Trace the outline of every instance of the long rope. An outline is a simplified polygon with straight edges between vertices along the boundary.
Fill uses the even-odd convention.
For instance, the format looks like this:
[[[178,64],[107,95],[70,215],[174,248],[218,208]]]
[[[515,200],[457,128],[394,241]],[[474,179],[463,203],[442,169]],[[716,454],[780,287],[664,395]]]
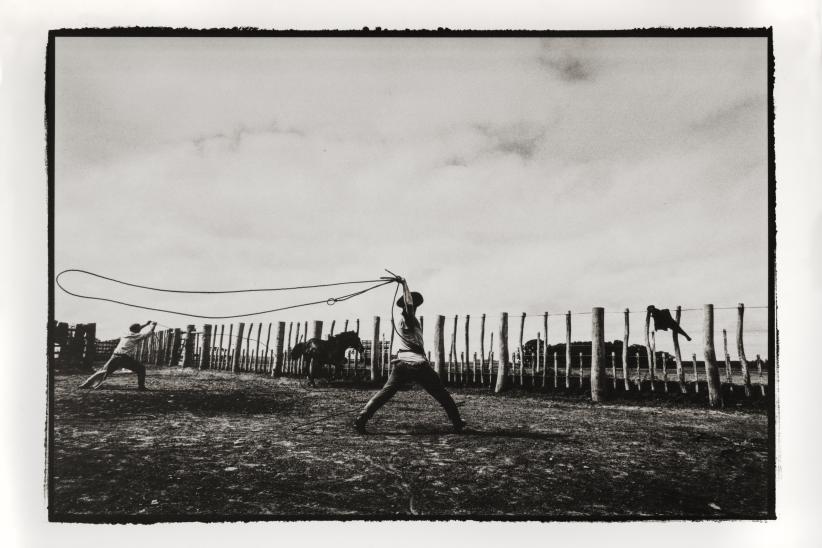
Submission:
[[[236,289],[230,290],[187,290],[160,288],[127,282],[115,278],[109,277],[81,269],[67,269],[60,272],[56,277],[56,282],[64,274],[73,272],[80,273],[95,277],[127,286],[159,292],[163,292],[189,294],[224,294],[258,292],[268,292],[307,289],[337,286],[380,282],[385,280],[385,278],[331,283],[287,287],[269,288]]]
[[[339,302],[347,300],[388,284],[395,283],[394,279],[382,278],[378,280],[369,280],[279,288],[209,291],[191,291],[162,289],[125,282],[83,270],[75,269],[68,269],[59,273],[55,278],[55,282],[61,290],[70,295],[80,298],[108,302],[134,308],[195,318],[208,319],[229,319],[260,315],[324,303],[330,306]],[[216,316],[203,315],[173,310],[150,307],[118,300],[79,294],[68,290],[58,281],[62,275],[70,272],[78,272],[104,279],[128,286],[157,291],[180,293],[213,294],[222,293],[233,293],[267,291],[280,291],[296,289],[303,289],[375,282],[381,282],[365,289],[336,297],[266,310],[239,314]]]

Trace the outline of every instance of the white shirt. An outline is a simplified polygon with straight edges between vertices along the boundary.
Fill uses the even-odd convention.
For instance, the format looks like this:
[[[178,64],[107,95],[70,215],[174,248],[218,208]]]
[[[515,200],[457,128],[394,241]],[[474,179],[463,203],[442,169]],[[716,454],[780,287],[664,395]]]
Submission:
[[[397,358],[403,361],[411,363],[419,363],[428,362],[424,353],[423,334],[419,322],[415,320],[416,325],[408,325],[403,315],[399,322],[398,328],[399,338],[397,346],[398,350],[397,354]]]
[[[125,355],[134,358],[140,341],[152,335],[156,326],[152,325],[150,330],[144,333],[140,332],[137,333],[129,332],[125,335],[121,337],[113,352],[116,355]]]

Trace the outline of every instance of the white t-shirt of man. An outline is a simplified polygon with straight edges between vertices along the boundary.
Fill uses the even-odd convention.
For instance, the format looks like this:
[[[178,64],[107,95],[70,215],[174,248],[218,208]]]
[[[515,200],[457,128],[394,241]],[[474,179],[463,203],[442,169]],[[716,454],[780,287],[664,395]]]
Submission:
[[[140,332],[137,333],[129,332],[121,337],[113,352],[114,355],[128,356],[129,357],[134,358],[139,344],[142,340],[152,335],[154,331],[154,326],[152,325],[151,329],[144,333]]]

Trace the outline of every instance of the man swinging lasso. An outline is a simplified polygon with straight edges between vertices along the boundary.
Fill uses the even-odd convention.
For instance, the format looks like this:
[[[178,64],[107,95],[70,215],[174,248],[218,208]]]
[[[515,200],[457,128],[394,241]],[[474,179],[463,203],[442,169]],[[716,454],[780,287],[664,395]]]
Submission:
[[[417,292],[410,293],[405,280],[398,277],[397,281],[403,285],[403,296],[397,300],[396,305],[403,309],[397,332],[399,339],[397,359],[392,362],[393,368],[383,388],[373,396],[355,419],[354,426],[357,431],[364,434],[367,421],[402,387],[413,381],[417,382],[442,405],[453,425],[456,432],[461,432],[466,426],[453,399],[444,386],[439,376],[429,364],[424,349],[422,328],[415,315],[416,310],[423,302],[423,296]]]
[[[145,377],[146,373],[145,366],[134,358],[139,342],[153,334],[157,323],[149,321],[142,325],[136,323],[131,325],[129,333],[121,337],[111,357],[104,366],[85,381],[79,388],[99,388],[109,375],[121,368],[128,369],[137,373],[138,390],[146,390],[145,383]],[[141,331],[151,323],[151,328],[145,332]]]

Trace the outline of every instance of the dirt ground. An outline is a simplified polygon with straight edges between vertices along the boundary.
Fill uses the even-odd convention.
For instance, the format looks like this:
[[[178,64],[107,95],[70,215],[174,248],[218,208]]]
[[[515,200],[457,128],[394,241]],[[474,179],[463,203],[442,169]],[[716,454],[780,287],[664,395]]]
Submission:
[[[769,516],[767,414],[763,409],[708,410],[702,405],[656,401],[628,402],[594,405],[581,396],[552,396],[513,391],[501,397],[482,389],[452,390],[471,429],[454,435],[443,410],[419,388],[399,393],[368,425],[369,435],[356,435],[350,425],[355,412],[375,388],[340,384],[309,389],[294,379],[183,370],[149,370],[146,393],[137,391],[134,374],[118,373],[98,391],[77,390],[85,375],[55,375],[51,517],[59,521],[172,521],[176,519],[391,518],[482,517],[552,519],[667,518],[765,518]]]

